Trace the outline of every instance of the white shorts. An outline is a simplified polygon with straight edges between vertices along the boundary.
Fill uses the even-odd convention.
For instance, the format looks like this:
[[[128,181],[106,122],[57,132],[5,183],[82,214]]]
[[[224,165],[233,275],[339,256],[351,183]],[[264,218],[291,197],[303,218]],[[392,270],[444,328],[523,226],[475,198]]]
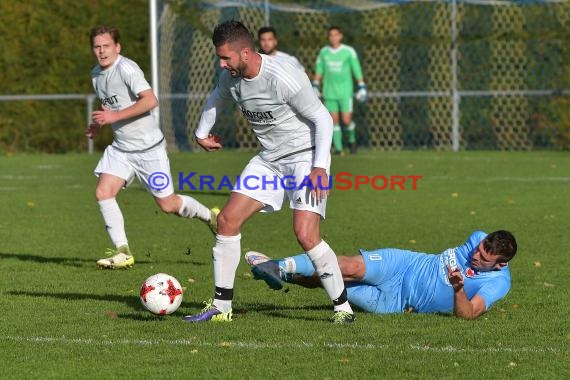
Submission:
[[[312,169],[314,152],[307,152],[282,159],[276,162],[269,162],[257,156],[252,158],[241,174],[238,181],[234,186],[234,192],[243,194],[264,204],[264,208],[260,212],[272,212],[280,210],[285,200],[289,200],[290,209],[298,210],[305,210],[317,213],[324,219],[326,208],[326,199],[317,202],[310,194],[312,187],[308,185],[308,177]]]
[[[166,151],[166,144],[164,143],[150,150],[138,153],[132,153],[122,152],[110,145],[105,150],[94,171],[95,175],[98,176],[103,173],[114,175],[125,180],[125,187],[131,184],[136,176],[148,192],[155,197],[162,198],[169,196],[174,193],[174,189],[170,169],[169,160]]]

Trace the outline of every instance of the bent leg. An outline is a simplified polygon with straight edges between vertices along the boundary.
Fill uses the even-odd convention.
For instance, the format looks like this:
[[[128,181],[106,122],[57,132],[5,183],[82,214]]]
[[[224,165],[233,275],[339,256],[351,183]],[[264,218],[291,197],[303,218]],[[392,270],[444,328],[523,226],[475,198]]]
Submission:
[[[154,200],[163,212],[171,214],[175,214],[181,217],[190,218],[196,218],[205,222],[210,222],[211,213],[209,209],[192,197],[184,195],[179,195],[173,193],[165,197],[160,197],[154,196]]]
[[[294,212],[294,229],[299,242],[310,258],[321,281],[323,287],[333,302],[335,311],[344,311],[352,314],[352,310],[346,298],[346,292],[342,276],[335,253],[327,243],[320,238],[320,215],[310,211],[296,209]]]

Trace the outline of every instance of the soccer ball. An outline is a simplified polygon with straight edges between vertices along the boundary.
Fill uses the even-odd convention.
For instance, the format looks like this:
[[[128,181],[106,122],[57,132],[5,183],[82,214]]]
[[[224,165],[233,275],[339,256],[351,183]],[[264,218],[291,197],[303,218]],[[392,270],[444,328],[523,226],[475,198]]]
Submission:
[[[183,291],[181,286],[177,279],[165,273],[158,273],[146,279],[141,286],[140,291],[140,300],[144,307],[151,312],[158,315],[163,315],[170,314],[176,311],[182,302],[183,296]]]

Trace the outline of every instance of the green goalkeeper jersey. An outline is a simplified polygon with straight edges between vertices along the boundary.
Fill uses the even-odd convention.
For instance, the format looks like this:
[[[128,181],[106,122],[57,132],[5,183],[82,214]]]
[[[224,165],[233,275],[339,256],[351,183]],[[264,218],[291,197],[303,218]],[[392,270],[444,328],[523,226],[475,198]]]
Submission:
[[[354,90],[353,77],[358,80],[362,80],[363,76],[361,66],[355,50],[351,47],[347,45],[341,44],[338,48],[334,49],[330,46],[326,46],[321,49],[316,60],[316,74],[322,77],[322,90],[323,98],[328,99],[337,99],[352,98]]]

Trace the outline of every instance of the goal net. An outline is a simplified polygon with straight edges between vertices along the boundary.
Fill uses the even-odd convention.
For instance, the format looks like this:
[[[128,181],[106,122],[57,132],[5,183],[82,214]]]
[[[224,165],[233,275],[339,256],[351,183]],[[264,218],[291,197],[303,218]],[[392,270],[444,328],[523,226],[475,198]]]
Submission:
[[[159,68],[161,125],[172,149],[196,150],[193,135],[208,93],[213,89],[220,72],[211,39],[214,26],[227,19],[239,19],[256,35],[257,29],[269,23],[278,31],[279,49],[296,56],[312,77],[317,53],[327,42],[327,29],[331,24],[343,27],[345,43],[354,47],[359,55],[369,93],[369,100],[363,105],[355,103],[354,115],[359,145],[379,150],[422,149],[456,150],[473,149],[527,150],[535,148],[570,149],[570,0],[528,0],[508,1],[480,0],[414,1],[394,0],[236,1],[161,0],[159,4]],[[241,149],[256,149],[257,141],[234,104],[229,104],[213,131],[222,136],[225,146]]]

